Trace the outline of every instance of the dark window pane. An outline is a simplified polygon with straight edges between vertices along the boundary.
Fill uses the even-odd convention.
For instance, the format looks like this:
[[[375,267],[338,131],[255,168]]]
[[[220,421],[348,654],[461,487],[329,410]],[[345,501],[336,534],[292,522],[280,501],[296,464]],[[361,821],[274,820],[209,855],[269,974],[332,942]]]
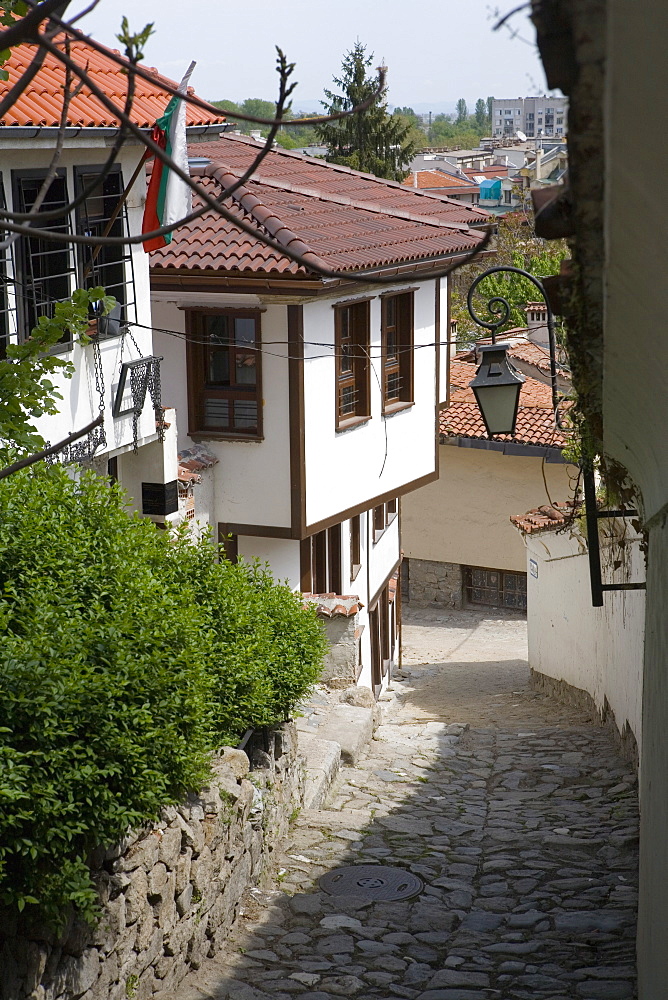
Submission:
[[[344,416],[354,415],[355,411],[355,403],[356,393],[354,385],[341,387],[340,398],[340,413]]]
[[[238,429],[247,431],[256,428],[257,424],[257,402],[254,400],[234,400],[234,426]]]
[[[230,382],[229,361],[229,354],[230,352],[228,348],[218,348],[209,350],[208,384],[228,386]]]
[[[388,401],[398,401],[400,397],[401,378],[398,372],[388,373],[387,382],[387,393],[386,393]]]
[[[41,315],[52,315],[55,303],[69,297],[74,269],[72,255],[67,245],[31,237],[21,239],[18,244],[18,258],[22,296],[22,338],[27,337]],[[70,233],[69,217],[64,210],[68,200],[65,176],[57,176],[52,182],[41,206],[41,210],[47,211],[63,208],[63,216],[42,222],[40,227],[54,232]],[[43,177],[22,177],[17,180],[17,199],[19,212],[30,212],[42,185]],[[61,343],[67,343],[71,339],[69,333],[62,338]]]
[[[239,345],[255,344],[255,319],[252,317],[237,317],[234,319],[235,339],[235,343]]]
[[[207,429],[227,429],[229,425],[229,404],[227,400],[209,398],[204,401],[204,427]]]
[[[256,353],[244,351],[237,349],[235,353],[235,378],[236,384],[243,385],[256,385]]]

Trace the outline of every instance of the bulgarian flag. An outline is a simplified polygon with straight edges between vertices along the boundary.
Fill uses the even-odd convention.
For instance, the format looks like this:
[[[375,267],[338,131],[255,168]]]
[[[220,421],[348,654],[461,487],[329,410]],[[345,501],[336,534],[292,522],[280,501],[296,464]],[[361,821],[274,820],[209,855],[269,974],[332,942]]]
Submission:
[[[147,233],[178,221],[191,212],[191,190],[185,182],[155,156],[148,189],[141,232]],[[186,104],[181,98],[173,96],[162,117],[158,119],[152,133],[152,138],[183,171],[188,172],[188,161],[186,131]],[[172,237],[170,233],[144,241],[143,246],[146,253],[171,243]],[[179,92],[185,94],[190,77],[196,65],[193,61],[178,87]]]

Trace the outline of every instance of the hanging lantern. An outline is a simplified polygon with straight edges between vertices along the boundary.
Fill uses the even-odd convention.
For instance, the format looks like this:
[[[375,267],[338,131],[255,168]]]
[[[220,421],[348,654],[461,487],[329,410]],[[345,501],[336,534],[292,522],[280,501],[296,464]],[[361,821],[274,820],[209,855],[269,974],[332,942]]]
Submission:
[[[479,346],[480,362],[475,377],[469,385],[473,390],[489,436],[501,434],[514,435],[521,387],[525,380],[524,376],[516,370],[509,360],[507,355],[508,343]]]

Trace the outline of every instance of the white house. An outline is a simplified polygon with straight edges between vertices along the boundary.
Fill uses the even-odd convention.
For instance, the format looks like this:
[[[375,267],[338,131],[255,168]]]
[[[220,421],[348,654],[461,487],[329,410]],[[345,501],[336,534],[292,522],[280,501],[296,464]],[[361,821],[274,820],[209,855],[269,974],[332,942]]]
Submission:
[[[108,317],[91,317],[92,342],[85,346],[66,336],[55,350],[75,368],[71,380],[60,374],[53,379],[63,398],[58,415],[41,417],[37,430],[53,445],[103,415],[103,424],[60,454],[60,459],[85,461],[129,485],[138,509],[160,521],[178,501],[174,415],[163,415],[160,391],[160,362],[154,349],[151,327],[148,258],[140,243],[95,248],[23,236],[2,254],[1,334],[5,343],[26,339],[40,315],[49,315],[56,301],[69,297],[77,287],[103,286],[118,302]],[[144,168],[138,170],[145,148],[138,140],[126,137],[106,178],[95,185],[95,179],[119,135],[119,120],[85,86],[70,100],[62,151],[41,209],[45,212],[63,208],[62,216],[45,218],[41,228],[79,235],[127,236],[141,233],[146,184]],[[53,56],[47,55],[34,81],[0,122],[0,199],[13,212],[31,211],[53,159],[63,106],[64,68]],[[70,54],[115,103],[124,106],[128,78],[111,53],[102,55],[88,45],[70,38]],[[154,84],[137,79],[131,118],[138,127],[150,130],[170,100],[156,72]],[[0,84],[3,97],[26,69],[34,55],[34,46],[14,47],[7,66],[9,78]],[[191,109],[186,115],[191,131],[221,130],[223,118]],[[65,208],[75,199],[84,196],[74,208]]]
[[[401,559],[399,497],[438,477],[437,434],[441,324],[447,330],[447,281],[433,274],[477,247],[483,236],[468,226],[484,222],[484,212],[288,151],[274,150],[228,201],[230,220],[211,211],[178,232],[170,246],[151,254],[154,337],[161,357],[164,400],[176,409],[181,461],[202,474],[202,485],[194,489],[194,519],[211,524],[232,555],[268,561],[275,576],[306,593],[330,596],[331,607],[357,612],[347,679],[369,685],[379,694],[395,659],[400,616],[398,574]],[[192,146],[191,174],[217,197],[250,165],[259,147],[247,137],[223,136]],[[381,286],[349,279],[362,267],[390,280]],[[239,228],[242,220],[274,237],[278,250]],[[281,248],[298,249],[306,263],[294,263]],[[340,278],[320,277],[317,265],[342,272]]]

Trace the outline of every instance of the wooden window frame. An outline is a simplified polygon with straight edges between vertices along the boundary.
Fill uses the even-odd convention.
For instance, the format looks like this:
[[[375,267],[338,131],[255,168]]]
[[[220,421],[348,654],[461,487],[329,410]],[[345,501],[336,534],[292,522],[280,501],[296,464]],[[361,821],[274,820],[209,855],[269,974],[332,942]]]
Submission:
[[[262,369],[261,332],[261,311],[256,309],[187,310],[187,365],[189,436],[198,439],[253,441],[263,440]],[[208,346],[205,342],[206,334],[206,321],[215,316],[226,316],[233,320],[237,318],[253,319],[255,323],[255,337],[256,379],[254,387],[207,388],[206,381]],[[235,400],[254,399],[257,407],[257,422],[254,428],[247,430],[241,427],[217,428],[204,427],[203,403],[207,398],[228,399],[232,404]],[[237,345],[229,345],[233,352]]]
[[[361,569],[361,544],[362,522],[362,514],[350,518],[350,577],[351,581],[355,580]]]
[[[304,593],[326,594],[330,592],[340,596],[342,589],[342,556],[341,544],[342,532],[340,523],[310,536],[302,541],[301,550],[301,588]]]
[[[414,293],[409,291],[383,296],[381,300],[381,346],[383,414],[389,414],[414,405],[414,368],[413,361],[414,339]],[[398,380],[398,389],[392,386],[392,380]],[[395,346],[390,354],[390,345],[393,339]]]
[[[398,515],[399,510],[398,505],[398,498],[394,498],[386,502],[377,506],[372,509],[373,537],[373,543],[376,544],[382,536],[387,528],[395,519]]]
[[[68,244],[30,236],[23,236],[17,241],[14,262],[15,281],[17,286],[17,328],[19,342],[25,342],[41,315],[51,315],[56,302],[69,298],[76,283],[76,262],[73,247]],[[13,206],[15,211],[31,211],[33,201],[24,200],[28,182],[35,182],[38,191],[47,174],[47,168],[12,170]],[[66,168],[58,167],[42,205],[42,211],[68,206],[70,202],[70,185]],[[62,215],[44,222],[40,228],[67,234],[72,234],[72,211],[65,211]],[[72,334],[68,332],[48,350],[50,354],[72,351],[73,345]],[[53,187],[61,183],[63,190],[62,200],[56,196]],[[59,281],[61,285],[59,295],[56,290]],[[42,259],[48,257],[48,265]]]
[[[336,391],[335,396],[336,430],[346,430],[370,419],[370,365],[369,361],[370,341],[370,304],[368,300],[335,306]],[[351,388],[354,393],[354,402],[351,410],[343,402],[343,393]],[[346,367],[346,358],[350,359],[350,368]]]

